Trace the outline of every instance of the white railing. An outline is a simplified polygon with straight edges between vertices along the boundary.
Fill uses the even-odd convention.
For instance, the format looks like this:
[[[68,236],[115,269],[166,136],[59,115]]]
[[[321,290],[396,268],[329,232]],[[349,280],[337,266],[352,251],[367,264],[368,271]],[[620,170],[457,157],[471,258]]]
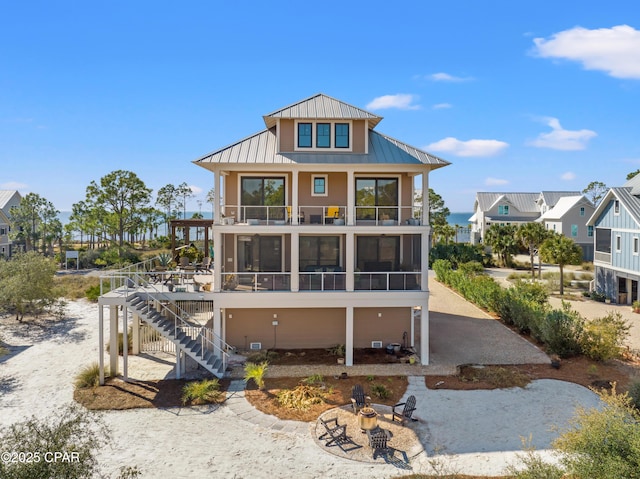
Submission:
[[[291,291],[291,273],[287,272],[231,272],[229,273],[222,273],[222,289],[229,291]]]
[[[421,284],[420,280],[421,272],[357,272],[355,280],[355,290],[385,291],[400,291],[419,290]]]
[[[346,273],[342,272],[300,272],[299,291],[342,291],[346,290]]]
[[[271,206],[228,205],[224,207],[226,212],[222,222],[228,224],[238,223],[252,225],[281,225],[294,223],[293,219],[296,214],[299,225],[342,225],[355,223],[357,225],[421,225],[422,207],[418,206],[355,206],[355,221],[351,221],[352,215],[346,205],[300,205],[295,212],[291,205]]]

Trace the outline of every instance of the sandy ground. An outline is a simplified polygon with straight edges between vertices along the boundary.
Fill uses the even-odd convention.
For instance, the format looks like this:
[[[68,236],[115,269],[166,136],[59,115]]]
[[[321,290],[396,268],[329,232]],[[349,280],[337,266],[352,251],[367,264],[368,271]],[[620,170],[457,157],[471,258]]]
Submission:
[[[248,407],[240,392],[222,407],[175,408],[163,410],[153,409],[106,412],[104,417],[113,434],[112,445],[100,453],[99,460],[104,472],[115,477],[121,465],[139,466],[145,478],[173,477],[256,478],[353,478],[390,477],[411,472],[389,464],[372,464],[345,459],[326,452],[316,442],[314,425],[297,423],[293,426],[263,415]],[[521,448],[521,437],[531,437],[537,449],[545,449],[557,435],[554,426],[565,427],[577,404],[596,408],[599,399],[592,392],[574,384],[546,380],[533,382],[528,388],[492,391],[464,391],[426,390],[422,377],[411,377],[407,394],[415,394],[418,399],[417,415],[426,423],[427,431],[421,439],[425,451],[411,460],[412,472],[431,472],[433,464],[452,472],[500,475],[507,464],[514,462]],[[34,415],[39,417],[53,413],[61,406],[72,401],[72,381],[80,368],[98,359],[97,306],[84,301],[69,303],[69,319],[46,328],[15,323],[11,318],[0,320],[0,330],[12,353],[0,359],[0,428]],[[233,401],[245,408],[241,415],[237,406],[232,407]]]

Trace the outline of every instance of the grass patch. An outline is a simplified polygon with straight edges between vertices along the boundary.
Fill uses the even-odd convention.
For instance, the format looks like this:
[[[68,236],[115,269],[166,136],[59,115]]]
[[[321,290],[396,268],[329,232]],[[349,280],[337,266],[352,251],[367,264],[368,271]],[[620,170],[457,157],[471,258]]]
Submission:
[[[83,389],[94,388],[99,386],[99,364],[95,362],[89,365],[85,366],[76,376],[74,383],[75,389]],[[109,376],[108,372],[105,367],[105,377]]]
[[[460,374],[459,376],[462,381],[475,382],[482,382],[487,383],[495,388],[500,388],[525,387],[530,381],[530,377],[520,371],[497,366],[489,366],[481,367],[469,365],[465,365],[460,367]]]
[[[182,393],[182,402],[185,406],[187,404],[198,405],[214,403],[218,403],[223,396],[220,390],[220,383],[218,379],[206,379],[206,380],[191,382],[187,383],[183,388]]]
[[[73,300],[85,298],[87,295],[87,290],[97,287],[99,292],[100,277],[81,275],[62,275],[55,277],[55,284],[60,289],[62,296],[68,299]]]

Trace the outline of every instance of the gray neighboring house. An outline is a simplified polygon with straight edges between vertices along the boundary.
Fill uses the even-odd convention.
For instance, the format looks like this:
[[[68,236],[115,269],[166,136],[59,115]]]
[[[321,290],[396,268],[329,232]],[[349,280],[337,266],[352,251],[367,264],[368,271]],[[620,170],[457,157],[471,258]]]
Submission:
[[[12,243],[9,238],[10,226],[10,211],[13,206],[18,206],[21,200],[21,196],[17,190],[0,190],[0,256],[7,258],[11,257],[12,253]]]
[[[536,221],[541,215],[553,209],[561,198],[568,196],[580,196],[581,192],[573,191],[544,191],[539,193],[503,192],[477,192],[474,207],[474,213],[469,220],[472,226],[471,242],[475,244],[483,242],[486,231],[493,223],[508,225],[512,224],[517,225]]]
[[[593,261],[594,255],[593,226],[586,226],[586,221],[590,218],[595,210],[595,206],[583,195],[579,196],[565,196],[558,198],[553,208],[549,209],[539,217],[536,221],[542,223],[546,229],[555,231],[571,239],[580,246],[583,252],[583,259],[586,261]]]
[[[627,182],[624,186],[611,188],[599,204],[586,224],[594,228],[594,247],[595,290],[603,293],[614,302],[621,304],[632,304],[635,300],[640,300],[638,286],[640,279],[640,176],[636,176]]]

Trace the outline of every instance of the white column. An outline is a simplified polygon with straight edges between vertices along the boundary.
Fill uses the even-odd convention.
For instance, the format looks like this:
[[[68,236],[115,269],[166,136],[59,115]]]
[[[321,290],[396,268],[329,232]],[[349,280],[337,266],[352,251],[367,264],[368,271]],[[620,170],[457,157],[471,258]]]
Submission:
[[[345,354],[345,366],[353,366],[353,349],[354,343],[353,339],[354,327],[354,309],[351,305],[346,308],[346,331]]]
[[[213,273],[214,281],[213,290],[220,293],[222,284],[222,276],[221,272],[223,267],[227,266],[226,262],[226,258],[223,257],[222,248],[222,235],[219,230],[214,228],[213,241],[214,239],[214,268]]]
[[[347,173],[347,212],[346,225],[355,225],[355,205],[356,199],[355,184],[355,180],[354,171],[350,170]]]
[[[99,339],[98,337],[99,347],[98,349],[99,353],[99,384],[103,386],[105,381],[104,362],[104,320],[103,305],[99,305]]]
[[[216,225],[221,223],[220,199],[219,194],[220,196],[220,190],[219,186],[220,182],[219,179],[218,172],[214,170],[213,173],[213,183],[215,190],[215,198],[213,212],[214,210],[213,224]]]
[[[136,355],[140,354],[140,324],[141,326],[140,316],[136,314],[133,314],[132,329],[132,354]]]
[[[110,308],[110,368],[111,376],[113,377],[117,376],[118,368],[118,306],[113,306],[113,304]]]
[[[292,173],[292,186],[291,209],[291,219],[290,223],[293,225],[299,225],[299,217],[298,212],[299,206],[298,202],[299,196],[299,173],[296,169]]]
[[[422,231],[421,238],[421,291],[428,291],[428,280],[429,258],[429,236],[428,231]]]
[[[183,365],[183,357],[182,350],[177,345],[176,350],[176,366],[175,364],[176,379],[181,379],[182,377]]]
[[[123,308],[123,315],[122,319],[123,325],[123,373],[124,381],[128,381],[128,323],[128,309],[126,305]]]
[[[428,175],[428,171],[422,172],[422,205],[423,203],[421,225],[429,225],[429,192]]]
[[[346,262],[345,266],[346,276],[346,281],[345,283],[347,291],[354,291],[355,285],[355,236],[353,232],[348,232],[345,236],[345,252]]]
[[[295,292],[299,291],[299,233],[294,231],[291,235],[291,256],[290,260],[291,268],[291,291]],[[298,216],[295,214],[294,218]]]
[[[213,340],[214,344],[214,354],[222,360],[222,356],[221,352],[222,344],[221,340],[222,336],[222,325],[221,308],[214,304],[214,308],[212,321],[213,323],[213,330],[214,336]]]
[[[426,300],[420,305],[422,309],[421,311],[420,330],[420,352],[419,352],[422,365],[429,365],[429,318],[428,299],[428,295]]]

